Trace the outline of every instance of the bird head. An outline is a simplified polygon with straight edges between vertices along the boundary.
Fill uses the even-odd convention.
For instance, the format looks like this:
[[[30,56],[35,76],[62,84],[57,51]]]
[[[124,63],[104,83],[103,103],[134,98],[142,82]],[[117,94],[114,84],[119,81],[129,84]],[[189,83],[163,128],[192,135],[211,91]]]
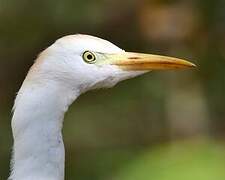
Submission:
[[[195,65],[187,61],[175,58],[157,55],[145,54],[140,53],[126,52],[110,42],[99,38],[87,35],[70,35],[59,39],[52,45],[41,53],[33,67],[31,69],[28,78],[31,77],[43,80],[50,80],[59,83],[63,86],[69,86],[72,88],[78,88],[81,93],[92,89],[101,88],[106,88],[111,87],[123,80],[131,78],[142,74],[152,70],[179,69],[194,67]]]

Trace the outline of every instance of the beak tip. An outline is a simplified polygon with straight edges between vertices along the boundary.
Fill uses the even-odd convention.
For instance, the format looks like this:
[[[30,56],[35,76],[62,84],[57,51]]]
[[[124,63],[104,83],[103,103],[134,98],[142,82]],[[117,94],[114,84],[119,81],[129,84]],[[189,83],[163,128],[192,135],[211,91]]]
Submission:
[[[195,63],[190,63],[190,67],[193,68],[197,68],[197,65],[193,64]]]

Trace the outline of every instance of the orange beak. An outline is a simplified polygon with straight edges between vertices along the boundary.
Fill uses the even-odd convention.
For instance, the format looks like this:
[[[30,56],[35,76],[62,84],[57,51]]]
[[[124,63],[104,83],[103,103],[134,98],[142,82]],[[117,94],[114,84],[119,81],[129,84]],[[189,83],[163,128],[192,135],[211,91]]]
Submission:
[[[196,65],[188,61],[177,58],[164,56],[158,55],[147,54],[139,53],[127,52],[123,52],[125,53],[117,54],[109,54],[107,59],[109,64],[115,65],[125,70],[159,70],[174,69],[178,69],[191,68],[196,67]]]

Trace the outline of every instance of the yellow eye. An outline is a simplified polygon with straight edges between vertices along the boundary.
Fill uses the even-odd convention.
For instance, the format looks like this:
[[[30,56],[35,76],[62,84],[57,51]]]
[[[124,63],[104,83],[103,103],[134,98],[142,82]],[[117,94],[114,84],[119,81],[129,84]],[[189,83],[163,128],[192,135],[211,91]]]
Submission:
[[[83,60],[88,63],[94,63],[96,59],[95,55],[91,52],[89,51],[85,51],[83,54]]]

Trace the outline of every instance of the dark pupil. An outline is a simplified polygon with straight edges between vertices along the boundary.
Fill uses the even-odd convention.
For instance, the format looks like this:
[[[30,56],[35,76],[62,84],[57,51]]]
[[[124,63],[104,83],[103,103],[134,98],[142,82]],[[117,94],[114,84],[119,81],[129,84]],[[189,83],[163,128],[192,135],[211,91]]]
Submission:
[[[90,55],[87,55],[87,57],[90,61],[92,59],[92,55],[88,54]]]

